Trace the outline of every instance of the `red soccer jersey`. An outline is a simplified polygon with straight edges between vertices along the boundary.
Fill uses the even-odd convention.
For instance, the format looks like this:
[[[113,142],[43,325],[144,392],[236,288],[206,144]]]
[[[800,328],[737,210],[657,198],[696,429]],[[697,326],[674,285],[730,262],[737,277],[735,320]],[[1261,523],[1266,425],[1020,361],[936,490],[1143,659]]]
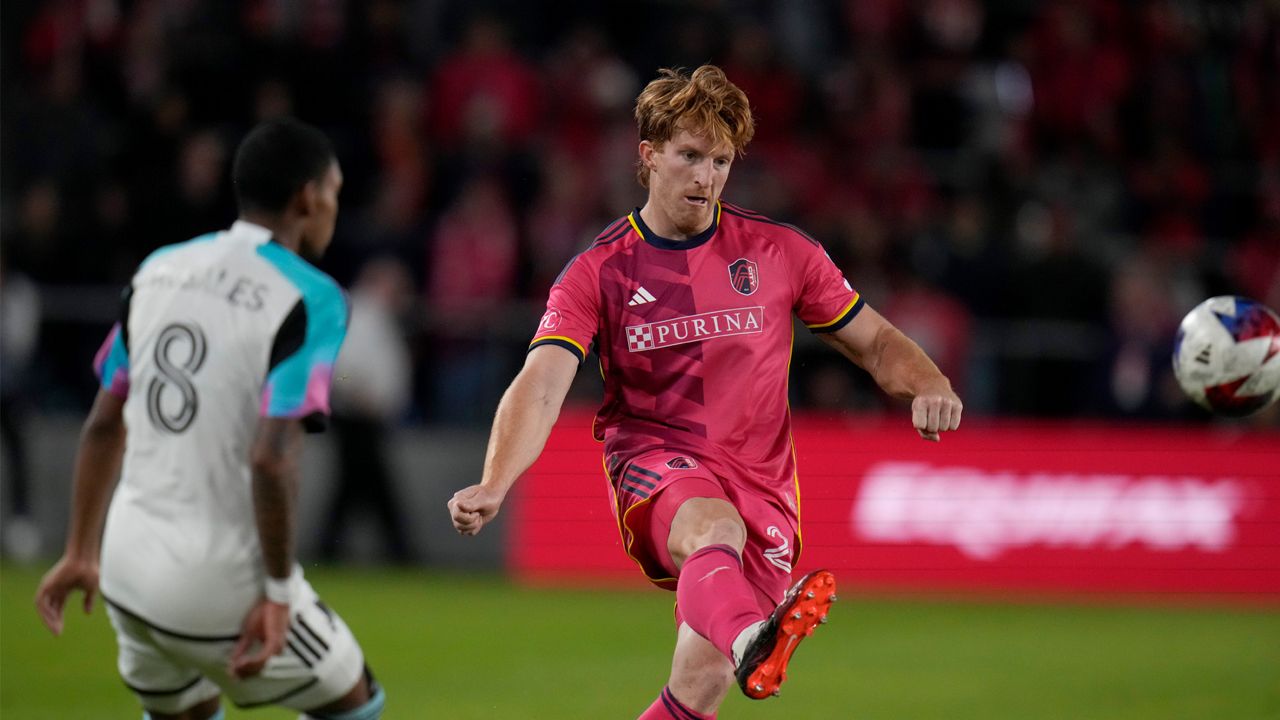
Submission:
[[[702,459],[716,475],[766,494],[798,525],[798,505],[787,390],[794,314],[814,332],[834,332],[849,322],[862,307],[862,300],[816,241],[794,228],[726,203],[719,205],[712,226],[697,236],[678,243],[655,235],[635,211],[613,223],[584,251],[570,261],[550,292],[546,312],[530,347],[556,343],[583,359],[594,345],[600,359],[605,398],[594,423],[594,436],[605,443],[606,469],[617,479],[629,459],[656,448],[687,452]]]

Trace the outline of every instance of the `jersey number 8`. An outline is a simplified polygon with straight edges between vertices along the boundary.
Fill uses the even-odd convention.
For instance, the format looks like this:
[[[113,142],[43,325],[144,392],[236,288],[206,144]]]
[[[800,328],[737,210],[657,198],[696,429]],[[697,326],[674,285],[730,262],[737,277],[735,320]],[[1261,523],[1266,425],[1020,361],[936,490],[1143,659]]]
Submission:
[[[159,430],[177,434],[186,431],[194,420],[198,409],[198,399],[192,376],[201,368],[206,356],[206,337],[199,326],[182,323],[175,323],[165,327],[160,333],[156,343],[154,359],[159,375],[151,380],[147,389],[147,410],[153,425]],[[167,391],[171,388],[176,392],[181,404],[175,409],[172,402],[163,402],[173,394]]]

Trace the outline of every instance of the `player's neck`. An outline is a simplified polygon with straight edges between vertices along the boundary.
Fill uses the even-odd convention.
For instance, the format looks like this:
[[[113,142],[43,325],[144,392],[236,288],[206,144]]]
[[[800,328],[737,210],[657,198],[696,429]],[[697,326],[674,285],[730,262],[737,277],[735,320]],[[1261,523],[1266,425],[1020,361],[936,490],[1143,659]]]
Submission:
[[[272,233],[272,240],[295,253],[299,252],[301,245],[302,233],[295,223],[289,223],[283,218],[267,214],[251,212],[241,213],[240,220],[258,225],[267,229]]]
[[[680,230],[665,212],[659,209],[654,201],[650,200],[640,209],[639,214],[645,225],[653,232],[665,239],[677,242],[683,242],[700,235],[710,227],[710,223],[691,232]]]

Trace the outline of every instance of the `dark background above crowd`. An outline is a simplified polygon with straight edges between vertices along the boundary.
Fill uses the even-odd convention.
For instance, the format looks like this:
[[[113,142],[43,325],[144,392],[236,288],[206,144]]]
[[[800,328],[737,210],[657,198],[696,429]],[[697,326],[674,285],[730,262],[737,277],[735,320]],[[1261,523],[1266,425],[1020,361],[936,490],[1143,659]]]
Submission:
[[[406,419],[480,423],[520,362],[549,285],[566,261],[608,222],[644,201],[634,177],[636,135],[631,112],[635,95],[660,67],[718,63],[750,96],[759,124],[756,139],[735,165],[725,198],[802,227],[821,240],[866,299],[918,341],[953,379],[973,413],[1203,419],[1175,389],[1167,357],[1180,315],[1209,294],[1244,294],[1280,307],[1280,10],[1275,2],[875,0],[547,2],[273,0],[53,0],[4,3],[0,11],[1,227],[6,278],[29,278],[39,297],[35,318],[40,340],[23,357],[6,341],[3,380],[48,408],[82,408],[93,393],[88,361],[114,316],[114,297],[151,249],[228,225],[236,214],[227,171],[238,138],[259,119],[290,113],[318,125],[335,139],[346,177],[338,231],[323,268],[350,287],[372,259],[407,270],[395,308],[411,350],[412,396]],[[815,409],[874,411],[886,402],[837,356],[797,336],[792,404]],[[574,397],[592,401],[596,379],[585,377]]]

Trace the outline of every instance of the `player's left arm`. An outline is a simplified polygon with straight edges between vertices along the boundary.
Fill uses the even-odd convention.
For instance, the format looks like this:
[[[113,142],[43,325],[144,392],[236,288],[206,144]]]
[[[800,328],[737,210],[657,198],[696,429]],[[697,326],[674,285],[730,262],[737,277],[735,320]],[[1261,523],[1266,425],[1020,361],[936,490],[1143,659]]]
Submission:
[[[264,566],[268,576],[281,579],[289,577],[293,569],[295,540],[294,535],[297,517],[296,506],[300,483],[300,461],[304,432],[301,421],[296,419],[267,417],[260,420],[258,432],[251,451],[252,485],[253,506]]]
[[[293,598],[298,494],[301,482],[300,467],[304,433],[324,430],[329,412],[331,372],[346,333],[348,313],[346,300],[336,283],[317,273],[277,328],[269,358],[260,420],[250,452],[251,483],[254,515],[265,574],[264,593],[245,616],[238,641],[228,660],[228,673],[241,679],[260,673],[270,658],[283,651]]]
[[[60,635],[63,628],[63,612],[66,600],[71,592],[78,589],[84,593],[83,607],[86,613],[91,611],[98,589],[100,544],[106,513],[121,465],[125,446],[126,428],[123,418],[124,397],[104,388],[100,390],[82,429],[75,461],[71,513],[65,549],[61,558],[44,576],[37,590],[35,601],[41,620],[54,635]]]
[[[960,423],[963,406],[948,379],[920,347],[870,306],[864,306],[852,320],[835,332],[818,334],[820,338],[869,373],[878,385],[891,396],[911,401],[913,424],[923,438],[933,441],[939,440],[941,432],[956,430]]]
[[[300,483],[300,460],[304,432],[302,420],[293,418],[263,417],[260,422],[251,453],[253,507],[263,561],[268,578],[287,585],[293,569],[295,553],[295,529],[297,521],[297,500]],[[242,678],[258,674],[270,658],[283,650],[289,622],[290,603],[287,599],[273,598],[268,595],[259,599],[243,620],[240,637],[229,659],[228,672],[236,677]]]

